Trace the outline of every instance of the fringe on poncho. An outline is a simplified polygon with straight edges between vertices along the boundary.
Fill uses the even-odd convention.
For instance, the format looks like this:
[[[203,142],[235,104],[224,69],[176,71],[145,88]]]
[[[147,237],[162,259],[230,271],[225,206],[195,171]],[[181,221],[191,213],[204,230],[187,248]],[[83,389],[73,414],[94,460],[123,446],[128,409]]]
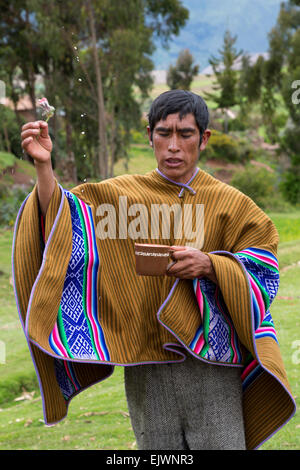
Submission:
[[[216,366],[240,367],[241,372],[244,418],[247,449],[255,449],[285,424],[295,413],[295,405],[281,356],[270,307],[279,288],[279,271],[276,256],[278,233],[270,218],[249,198],[234,188],[198,169],[188,184],[175,183],[156,170],[144,175],[127,175],[96,183],[85,183],[67,192],[57,183],[44,221],[40,214],[36,186],[23,203],[16,219],[13,246],[13,280],[18,311],[39,380],[46,425],[57,422],[66,416],[70,400],[81,391],[111,375],[115,365],[127,366],[140,364],[184,361],[187,353]],[[174,232],[167,238],[151,239],[151,232],[136,239],[123,235],[133,219],[129,215],[126,228],[120,217],[120,201],[128,207],[139,204],[151,211],[151,205],[202,205],[204,209],[204,234],[202,251],[208,254],[213,264],[218,281],[217,285],[207,279],[181,280],[168,276],[136,276],[134,242],[174,245],[187,245],[189,240],[175,238]],[[100,217],[99,206],[108,210],[115,208],[116,237],[99,238],[96,233]]]

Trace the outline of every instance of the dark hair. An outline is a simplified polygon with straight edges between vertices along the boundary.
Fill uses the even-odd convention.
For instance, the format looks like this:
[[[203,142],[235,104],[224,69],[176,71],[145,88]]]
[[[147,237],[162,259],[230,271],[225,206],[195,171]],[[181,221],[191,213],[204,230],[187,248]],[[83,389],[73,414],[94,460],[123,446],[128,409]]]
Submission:
[[[200,133],[200,139],[207,128],[209,120],[209,114],[207,106],[203,98],[192,92],[184,90],[170,90],[159,95],[152,103],[148,116],[150,130],[152,139],[153,131],[157,122],[161,120],[165,120],[169,114],[179,113],[180,120],[188,114],[193,114]]]

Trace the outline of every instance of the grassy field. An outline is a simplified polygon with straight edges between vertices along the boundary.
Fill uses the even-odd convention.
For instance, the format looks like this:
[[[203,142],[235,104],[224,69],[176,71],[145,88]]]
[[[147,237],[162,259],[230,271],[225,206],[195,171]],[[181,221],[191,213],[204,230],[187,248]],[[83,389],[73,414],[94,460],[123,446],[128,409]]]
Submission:
[[[196,93],[205,98],[205,93],[209,93],[213,91],[213,86],[215,82],[215,78],[212,76],[207,76],[203,74],[196,76],[192,83],[190,88],[192,92]],[[152,101],[158,96],[162,93],[169,90],[168,84],[164,83],[155,83],[151,92],[151,97],[142,104],[142,110],[146,113],[148,112]],[[209,99],[205,99],[207,104],[211,108],[215,108],[215,103]],[[139,92],[137,90],[137,96],[139,96]]]
[[[35,178],[36,174],[34,167],[30,165],[25,161],[15,157],[13,154],[1,151],[0,152],[0,172],[7,170],[6,179],[9,183],[9,173],[14,172],[22,173],[29,178]]]

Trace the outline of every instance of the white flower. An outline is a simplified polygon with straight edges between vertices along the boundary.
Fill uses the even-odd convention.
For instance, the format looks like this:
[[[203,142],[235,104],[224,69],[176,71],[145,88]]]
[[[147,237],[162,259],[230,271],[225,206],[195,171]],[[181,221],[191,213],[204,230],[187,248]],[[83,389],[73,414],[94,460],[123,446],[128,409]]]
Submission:
[[[47,98],[43,97],[44,98],[39,99],[37,104],[42,110],[42,116],[46,118],[46,122],[54,115],[55,109],[54,107],[49,105]]]

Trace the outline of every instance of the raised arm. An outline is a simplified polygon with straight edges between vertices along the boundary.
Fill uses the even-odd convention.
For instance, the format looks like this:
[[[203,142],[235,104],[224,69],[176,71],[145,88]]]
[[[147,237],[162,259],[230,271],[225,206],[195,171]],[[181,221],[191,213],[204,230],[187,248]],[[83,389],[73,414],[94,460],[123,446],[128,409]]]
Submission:
[[[22,128],[21,136],[22,142],[22,148],[33,158],[37,174],[37,185],[39,202],[42,214],[45,216],[55,187],[55,182],[51,160],[52,142],[48,132],[48,124],[44,121],[27,122]]]

